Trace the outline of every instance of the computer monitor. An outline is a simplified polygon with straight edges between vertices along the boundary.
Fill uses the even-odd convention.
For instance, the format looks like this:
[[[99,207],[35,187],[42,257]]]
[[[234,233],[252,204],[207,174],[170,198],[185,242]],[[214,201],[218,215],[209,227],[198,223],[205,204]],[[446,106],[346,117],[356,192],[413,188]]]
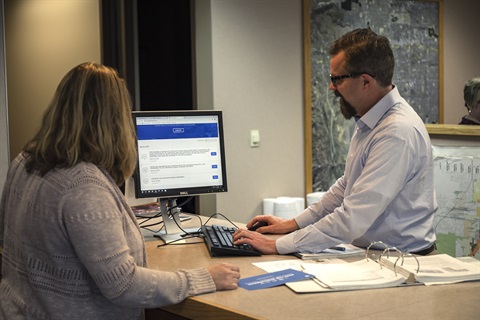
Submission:
[[[227,192],[227,182],[224,141],[222,112],[218,110],[179,110],[175,111],[132,111],[137,138],[137,145],[138,157],[137,166],[134,177],[135,198],[157,198],[160,204],[164,227],[157,235],[167,243],[178,239],[185,234],[178,226],[179,222],[177,214],[169,215],[168,210],[176,205],[176,198],[180,197]]]

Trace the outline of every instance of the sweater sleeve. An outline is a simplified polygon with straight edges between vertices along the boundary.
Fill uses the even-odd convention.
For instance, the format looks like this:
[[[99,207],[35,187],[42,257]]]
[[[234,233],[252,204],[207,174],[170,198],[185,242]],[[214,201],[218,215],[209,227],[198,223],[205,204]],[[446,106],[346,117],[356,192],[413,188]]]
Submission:
[[[144,255],[144,249],[143,238],[137,225],[117,202],[114,195],[106,188],[92,184],[88,184],[65,196],[61,201],[59,212],[63,218],[64,230],[80,262],[85,268],[91,279],[105,297],[118,306],[138,308],[152,308],[179,302],[190,296],[215,291],[215,285],[208,271],[204,268],[189,270],[180,270],[173,272],[154,270],[143,267]]]

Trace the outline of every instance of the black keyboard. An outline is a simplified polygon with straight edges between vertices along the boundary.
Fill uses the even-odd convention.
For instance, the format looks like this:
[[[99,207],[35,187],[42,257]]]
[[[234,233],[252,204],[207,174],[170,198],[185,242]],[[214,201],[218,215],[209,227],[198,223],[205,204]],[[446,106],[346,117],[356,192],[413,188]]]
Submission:
[[[228,227],[216,225],[207,226],[203,225],[201,229],[204,235],[204,240],[206,245],[209,252],[212,257],[217,256],[260,256],[261,254],[249,245],[245,244],[239,246],[233,245],[232,241],[232,234],[238,229],[233,227]]]

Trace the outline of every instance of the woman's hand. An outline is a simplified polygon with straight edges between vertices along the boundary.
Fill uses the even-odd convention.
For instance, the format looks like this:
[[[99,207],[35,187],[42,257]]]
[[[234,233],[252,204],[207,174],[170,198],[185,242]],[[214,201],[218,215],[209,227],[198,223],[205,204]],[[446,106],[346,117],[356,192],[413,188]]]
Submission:
[[[223,290],[230,290],[238,288],[238,282],[240,278],[240,274],[238,266],[226,263],[221,263],[223,264],[218,264],[211,266],[207,268],[215,284],[218,291]]]

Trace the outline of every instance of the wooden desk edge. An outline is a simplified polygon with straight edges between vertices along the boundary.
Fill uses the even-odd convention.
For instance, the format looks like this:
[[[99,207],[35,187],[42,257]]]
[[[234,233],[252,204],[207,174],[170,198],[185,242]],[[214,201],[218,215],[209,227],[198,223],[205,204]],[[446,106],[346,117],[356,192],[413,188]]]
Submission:
[[[204,301],[198,301],[195,297],[191,297],[178,304],[166,306],[161,309],[183,317],[190,319],[206,320],[217,319],[241,320],[254,319],[263,319],[234,309]]]

